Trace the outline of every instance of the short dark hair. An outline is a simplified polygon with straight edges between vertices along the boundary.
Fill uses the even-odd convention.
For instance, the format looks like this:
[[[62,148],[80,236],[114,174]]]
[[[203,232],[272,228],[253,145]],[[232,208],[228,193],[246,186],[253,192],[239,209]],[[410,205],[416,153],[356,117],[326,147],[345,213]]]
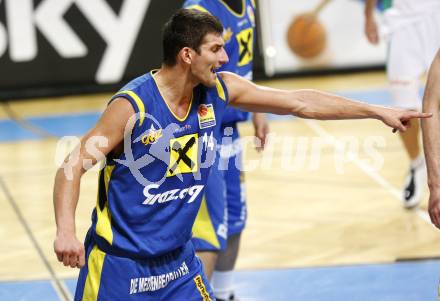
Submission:
[[[223,27],[220,21],[214,16],[208,13],[199,11],[192,9],[179,9],[169,20],[164,26],[163,31],[163,63],[168,66],[173,66],[177,63],[176,58],[180,50],[185,47],[190,47],[199,53],[200,47],[206,34],[211,33],[223,34]]]

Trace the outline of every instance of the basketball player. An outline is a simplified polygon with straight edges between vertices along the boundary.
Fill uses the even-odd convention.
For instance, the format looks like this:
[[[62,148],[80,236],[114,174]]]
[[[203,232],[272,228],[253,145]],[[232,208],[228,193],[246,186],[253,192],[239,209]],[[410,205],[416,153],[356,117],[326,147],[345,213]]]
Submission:
[[[244,189],[244,176],[237,163],[242,162],[242,152],[237,123],[248,119],[248,113],[231,107],[226,110],[221,125],[221,133],[229,135],[230,141],[219,151],[219,155],[224,154],[223,158],[217,161],[211,172],[206,189],[205,198],[201,201],[207,203],[202,205],[193,228],[193,243],[198,255],[203,263],[206,276],[210,279],[213,273],[212,281],[214,293],[218,301],[234,299],[232,274],[238,254],[241,234],[245,226],[247,213],[246,206],[246,197]],[[218,71],[228,71],[233,72],[247,79],[252,80],[252,68],[255,38],[255,2],[250,0],[188,0],[184,2],[184,7],[207,12],[215,16],[221,21],[224,28],[223,38],[225,42],[225,50],[229,58],[229,62],[223,65]],[[259,138],[263,147],[266,137],[268,126],[264,114],[254,113],[253,118],[255,136]],[[219,193],[219,187],[224,187],[226,193]]]
[[[392,97],[395,106],[414,109],[420,108],[421,100],[419,94],[419,79],[428,69],[437,50],[440,46],[440,0],[425,0],[421,1],[411,0],[392,0],[392,6],[385,11],[383,34],[389,38],[389,45],[387,63],[387,76],[390,83]],[[400,135],[405,148],[411,161],[408,174],[405,181],[402,197],[402,201],[405,208],[412,208],[418,205],[422,199],[426,178],[426,169],[423,156],[419,144],[419,124],[416,120],[411,128]],[[374,10],[377,0],[366,0],[365,15],[365,32],[368,39],[372,44],[377,44],[379,40],[379,32],[374,16]]]
[[[436,227],[440,229],[440,115],[440,51],[438,51],[429,71],[426,89],[424,94],[423,103],[423,109],[428,112],[432,112],[433,116],[431,120],[422,122],[423,138],[423,145],[426,158],[428,174],[428,185],[430,190],[429,207],[429,212],[431,220]]]
[[[400,131],[406,130],[412,118],[429,117],[429,114],[365,104],[314,90],[285,91],[258,86],[232,73],[215,71],[228,61],[222,37],[223,28],[219,20],[209,14],[192,10],[183,9],[176,12],[164,26],[163,41],[164,58],[161,68],[134,79],[114,96],[95,127],[83,137],[78,148],[69,155],[64,166],[57,171],[54,187],[54,202],[57,230],[54,247],[58,260],[71,267],[81,267],[74,300],[141,300],[145,301],[216,300],[191,242],[192,226],[200,206],[209,171],[216,153],[215,141],[220,135],[220,122],[228,104],[246,110],[294,115],[305,118],[326,119],[350,119],[375,118]],[[75,211],[78,200],[81,176],[98,161],[105,158],[106,165],[100,174],[97,203],[92,215],[92,225],[87,235],[84,248],[75,235]]]

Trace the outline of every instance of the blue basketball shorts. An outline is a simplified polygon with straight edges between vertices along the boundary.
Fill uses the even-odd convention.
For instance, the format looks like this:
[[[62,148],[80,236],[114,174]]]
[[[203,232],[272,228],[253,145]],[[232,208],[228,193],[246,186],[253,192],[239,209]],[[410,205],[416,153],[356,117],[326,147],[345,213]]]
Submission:
[[[212,251],[225,250],[227,243],[227,238],[231,236],[242,232],[245,226],[247,217],[247,213],[244,178],[244,174],[241,170],[242,162],[242,149],[236,123],[222,126],[222,132],[224,136],[214,165],[211,170],[206,187],[204,197],[193,228],[193,242],[194,246],[197,251]]]
[[[150,259],[135,259],[110,255],[99,249],[95,243],[89,243],[86,247],[86,264],[80,271],[74,301],[106,301],[121,300],[158,301],[162,300],[171,301],[179,301],[183,300],[194,301],[216,301],[209,283],[204,275],[201,262],[195,254],[193,244],[189,241],[185,246],[164,255]]]

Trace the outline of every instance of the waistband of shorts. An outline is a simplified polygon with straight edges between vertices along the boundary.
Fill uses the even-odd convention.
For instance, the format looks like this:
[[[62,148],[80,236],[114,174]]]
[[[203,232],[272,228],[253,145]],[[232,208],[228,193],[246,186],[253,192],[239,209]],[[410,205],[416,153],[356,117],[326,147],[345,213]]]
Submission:
[[[98,239],[91,238],[92,243],[96,245],[100,250],[109,255],[124,258],[149,264],[150,265],[155,265],[159,266],[162,265],[169,264],[175,261],[179,261],[187,257],[192,254],[195,254],[195,250],[191,240],[188,241],[183,245],[175,249],[162,254],[151,256],[147,256],[134,254],[125,250],[121,250],[113,247],[106,242],[102,242]]]

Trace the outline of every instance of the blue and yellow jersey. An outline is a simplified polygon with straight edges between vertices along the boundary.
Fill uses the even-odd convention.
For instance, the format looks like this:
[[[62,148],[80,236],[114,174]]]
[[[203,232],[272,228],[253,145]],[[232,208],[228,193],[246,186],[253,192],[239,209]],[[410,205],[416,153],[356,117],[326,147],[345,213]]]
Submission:
[[[223,37],[225,41],[225,49],[229,57],[229,62],[221,67],[218,71],[230,71],[246,78],[252,81],[252,73],[255,37],[255,4],[253,0],[238,0],[243,2],[243,11],[239,14],[230,9],[227,4],[220,0],[186,0],[183,7],[208,12],[217,17],[221,22],[224,28]],[[234,108],[228,107],[222,123],[225,124],[233,122],[247,120],[249,115],[249,112],[244,112]]]
[[[154,78],[154,73],[150,72],[130,82],[112,98],[123,97],[130,101],[136,112],[136,118],[133,117],[133,129],[129,131],[124,142],[124,153],[118,158],[107,158],[107,164],[100,174],[97,205],[92,217],[93,222],[91,232],[95,241],[102,250],[108,253],[126,257],[143,258],[160,255],[183,246],[191,237],[192,225],[199,209],[210,166],[215,158],[216,142],[220,133],[218,121],[222,119],[228,100],[227,91],[222,80],[218,76],[216,87],[209,88],[199,85],[194,89],[187,115],[183,118],[174,115],[163,98]]]

